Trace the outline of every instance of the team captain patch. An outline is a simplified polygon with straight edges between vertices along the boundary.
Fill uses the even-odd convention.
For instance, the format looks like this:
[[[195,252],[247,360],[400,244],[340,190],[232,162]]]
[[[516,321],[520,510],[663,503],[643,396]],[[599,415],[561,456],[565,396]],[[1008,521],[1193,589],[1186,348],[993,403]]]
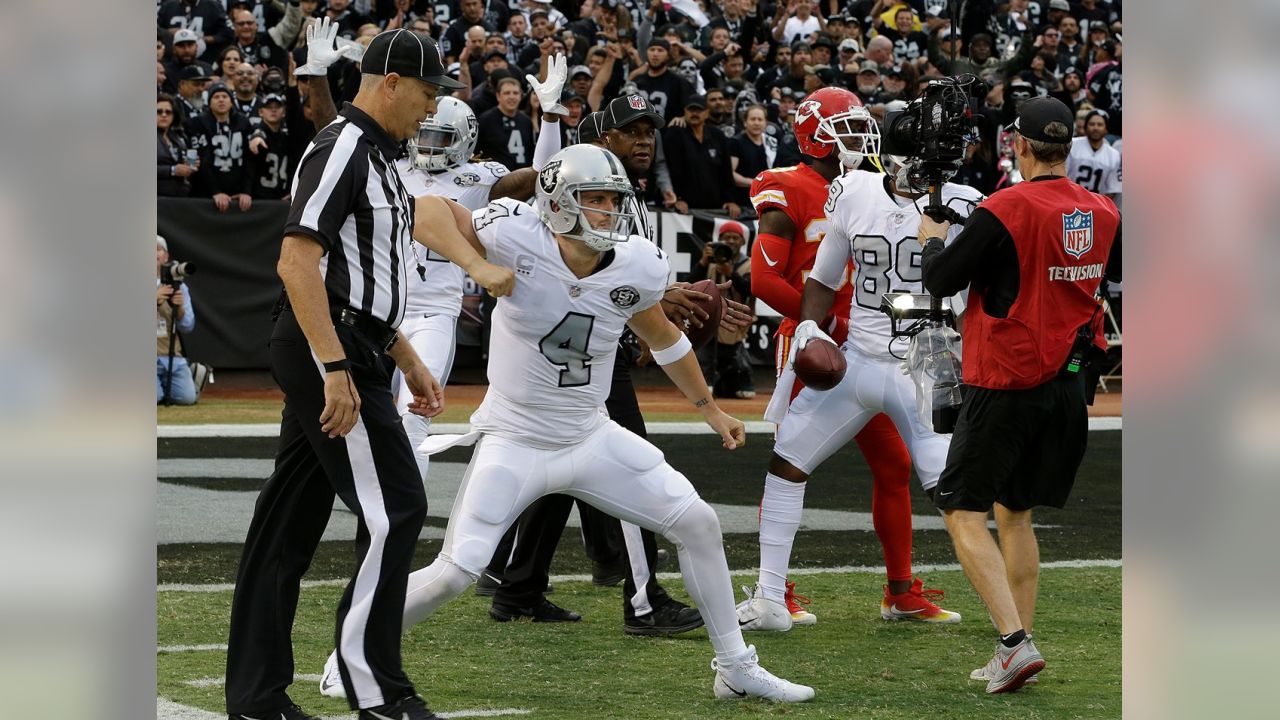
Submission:
[[[629,308],[636,304],[640,298],[639,292],[633,287],[628,285],[624,285],[614,289],[610,294],[610,298],[614,304],[620,308],[625,309]]]
[[[1066,253],[1078,259],[1093,247],[1093,211],[1085,212],[1075,209],[1071,214],[1063,214],[1063,244]]]

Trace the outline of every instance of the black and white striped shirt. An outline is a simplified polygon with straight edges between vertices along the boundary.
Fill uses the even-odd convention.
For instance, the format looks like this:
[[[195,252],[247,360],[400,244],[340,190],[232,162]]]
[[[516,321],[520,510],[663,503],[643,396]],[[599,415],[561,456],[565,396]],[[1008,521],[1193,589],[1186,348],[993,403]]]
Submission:
[[[301,159],[291,188],[292,202],[284,234],[302,234],[317,240],[326,250],[320,266],[332,308],[351,307],[397,328],[403,318],[408,281],[413,255],[409,245],[414,224],[414,201],[403,185],[394,164],[400,145],[364,112],[348,103],[336,119],[317,134]]]

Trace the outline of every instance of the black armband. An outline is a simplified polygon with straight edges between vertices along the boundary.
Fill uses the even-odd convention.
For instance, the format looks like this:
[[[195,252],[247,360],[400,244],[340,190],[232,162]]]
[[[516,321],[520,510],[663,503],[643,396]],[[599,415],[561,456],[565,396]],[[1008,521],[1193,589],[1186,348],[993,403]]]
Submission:
[[[336,372],[348,370],[351,366],[350,360],[346,358],[343,358],[339,360],[331,362],[323,363],[323,366],[325,373]]]

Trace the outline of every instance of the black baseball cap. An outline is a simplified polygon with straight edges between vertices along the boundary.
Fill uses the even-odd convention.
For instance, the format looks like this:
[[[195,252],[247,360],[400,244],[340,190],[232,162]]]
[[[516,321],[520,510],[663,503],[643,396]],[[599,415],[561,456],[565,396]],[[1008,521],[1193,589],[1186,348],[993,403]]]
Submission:
[[[621,128],[641,118],[649,118],[654,124],[656,129],[664,128],[665,122],[663,116],[657,112],[644,96],[637,94],[631,94],[618,97],[613,100],[601,111],[603,115],[601,128],[605,130]]]
[[[503,52],[495,49],[488,52],[484,54],[481,60],[482,64],[489,61],[491,59],[496,57],[501,58],[505,60],[507,56]]]
[[[1018,117],[1006,130],[1013,130],[1030,140],[1064,144],[1071,141],[1075,120],[1074,114],[1065,104],[1056,98],[1046,96],[1028,99],[1021,104]],[[1047,130],[1052,123],[1061,123],[1061,133],[1050,134]]]
[[[662,47],[663,49],[670,50],[670,43],[665,38],[659,37],[653,37],[645,48],[656,46]]]
[[[361,61],[362,73],[385,75],[395,73],[403,77],[411,77],[447,89],[462,89],[465,85],[447,76],[438,45],[431,39],[403,29],[385,31],[374,37],[365,51]]]
[[[706,110],[707,106],[707,100],[705,95],[693,95],[687,99],[684,105],[684,109],[697,108]]]
[[[598,139],[603,136],[604,130],[603,123],[604,113],[601,111],[596,111],[588,114],[582,117],[578,126],[578,133],[579,143],[585,144],[594,142]]]
[[[194,63],[183,68],[179,76],[179,80],[211,80],[210,73],[203,66],[198,63]]]

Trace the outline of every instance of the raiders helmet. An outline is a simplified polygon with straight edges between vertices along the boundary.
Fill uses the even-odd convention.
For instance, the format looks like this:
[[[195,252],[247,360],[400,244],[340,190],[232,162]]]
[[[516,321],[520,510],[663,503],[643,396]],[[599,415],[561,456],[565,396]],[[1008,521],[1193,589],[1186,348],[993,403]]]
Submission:
[[[417,134],[408,143],[409,156],[414,168],[427,171],[440,171],[460,166],[468,161],[474,153],[478,137],[478,122],[473,110],[464,102],[453,97],[442,97],[437,100],[437,112],[421,123]]]
[[[617,243],[627,241],[634,232],[634,219],[628,210],[633,208],[634,192],[621,161],[611,152],[595,145],[579,144],[567,147],[556,153],[540,172],[536,182],[535,205],[540,218],[552,232],[582,241],[594,250],[602,252],[610,249]],[[606,229],[595,229],[588,220],[580,202],[582,192],[600,190],[618,193],[617,211],[591,210],[609,217],[610,223]]]

